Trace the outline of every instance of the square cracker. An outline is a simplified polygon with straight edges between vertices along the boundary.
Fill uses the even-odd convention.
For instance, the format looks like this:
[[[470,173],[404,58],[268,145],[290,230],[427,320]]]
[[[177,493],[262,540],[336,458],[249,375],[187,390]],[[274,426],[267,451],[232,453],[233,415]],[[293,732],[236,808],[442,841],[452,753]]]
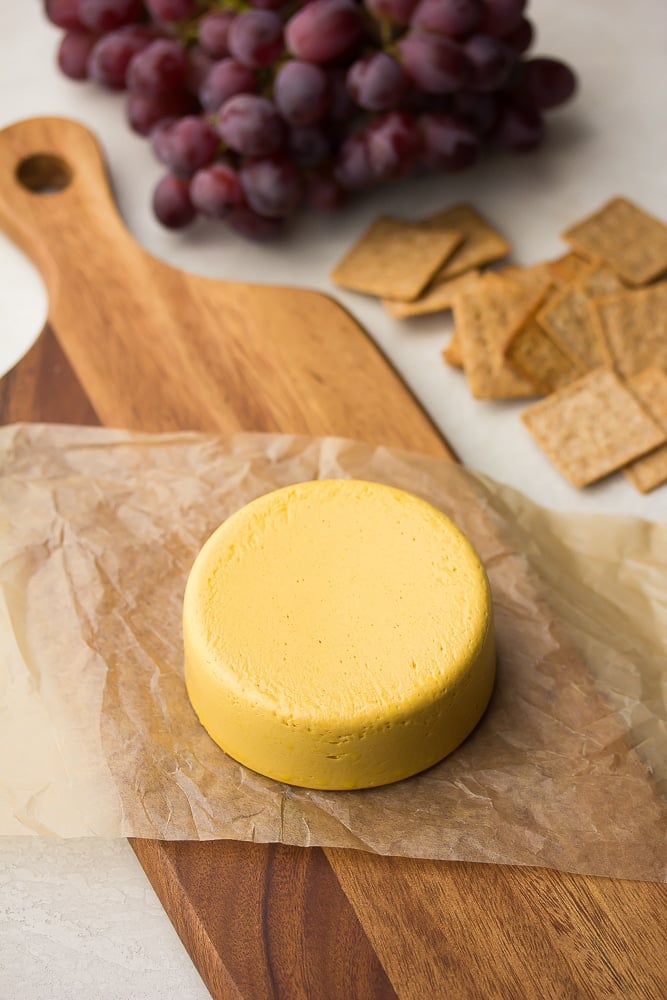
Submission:
[[[395,318],[405,318],[430,314],[452,308],[456,297],[462,289],[476,282],[479,277],[479,271],[475,269],[464,273],[454,278],[444,281],[432,282],[419,297],[411,302],[404,302],[388,299],[383,299],[383,304],[387,312]]]
[[[547,264],[542,262],[528,266],[514,265],[508,265],[495,272],[500,276],[513,281],[528,290],[537,291],[544,291],[556,284]]]
[[[556,286],[562,286],[577,280],[589,271],[591,266],[591,262],[585,258],[573,252],[568,252],[559,258],[545,262],[545,267],[552,277]]]
[[[462,273],[503,258],[510,252],[510,245],[499,232],[490,225],[473,207],[467,204],[460,204],[439,212],[423,220],[424,223],[437,229],[443,227],[460,231],[463,235],[463,242],[437,272],[434,281],[446,281]]]
[[[572,282],[572,286],[580,290],[589,297],[599,297],[604,295],[626,290],[626,286],[615,272],[609,266],[592,263]]]
[[[512,337],[505,349],[505,356],[512,367],[532,383],[537,393],[546,395],[570,383],[583,374],[581,367],[572,360],[546,332],[533,317],[522,325]]]
[[[563,233],[563,238],[579,253],[606,263],[628,283],[635,286],[648,283],[667,271],[667,225],[625,198],[615,197],[595,212],[572,226]]]
[[[667,434],[667,371],[657,367],[651,367],[631,377],[627,383],[630,389],[647,411]],[[640,492],[646,493],[667,481],[667,445],[663,445],[644,456],[634,461],[623,470],[626,476]]]
[[[455,330],[454,329],[449,341],[442,351],[442,356],[446,363],[452,367],[463,369],[463,360],[461,352],[460,343]]]
[[[521,414],[521,419],[538,444],[562,474],[575,486],[582,487],[603,477],[667,441],[667,435],[649,415],[614,371],[600,367],[530,407]]]
[[[591,298],[625,288],[616,274],[607,267],[591,264],[576,280],[549,296],[537,317],[539,323],[568,356],[583,372],[604,363],[606,359],[588,304]]]
[[[460,232],[442,227],[437,228],[383,216],[374,222],[337,264],[331,274],[332,282],[345,288],[385,298],[394,298],[409,301],[417,297],[430,281],[436,271],[464,239]]]
[[[518,328],[532,316],[544,294],[543,290],[535,290],[492,272],[486,272],[472,289],[463,291],[456,299],[454,309],[456,335],[469,388],[474,397],[480,399],[505,399],[536,395],[534,385],[510,366],[504,355],[505,347]]]
[[[608,362],[624,377],[628,378],[648,367],[655,365],[667,370],[667,281],[643,289],[620,292],[591,301],[590,306],[602,348]]]

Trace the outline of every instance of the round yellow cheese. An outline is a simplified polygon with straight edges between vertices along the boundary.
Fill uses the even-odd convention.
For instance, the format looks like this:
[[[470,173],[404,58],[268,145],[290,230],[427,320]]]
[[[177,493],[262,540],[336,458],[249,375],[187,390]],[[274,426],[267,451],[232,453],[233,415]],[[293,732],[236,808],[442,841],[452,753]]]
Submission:
[[[227,519],[205,543],[190,572],[184,599],[185,679],[190,700],[203,726],[225,752],[257,772],[296,785],[321,789],[349,789],[385,785],[424,770],[454,750],[476,726],[490,698],[496,669],[490,593],[484,568],[469,541],[445,514],[410,493],[368,481],[322,480],[293,485],[257,498]]]

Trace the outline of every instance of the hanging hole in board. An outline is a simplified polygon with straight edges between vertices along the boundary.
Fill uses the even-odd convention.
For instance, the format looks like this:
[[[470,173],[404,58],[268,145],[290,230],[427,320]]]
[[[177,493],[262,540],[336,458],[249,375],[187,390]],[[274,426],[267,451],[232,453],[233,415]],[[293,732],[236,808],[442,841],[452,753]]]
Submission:
[[[69,185],[72,179],[72,171],[66,162],[59,157],[51,154],[41,153],[26,157],[18,165],[16,171],[17,178],[23,187],[36,194],[49,194],[61,191]]]

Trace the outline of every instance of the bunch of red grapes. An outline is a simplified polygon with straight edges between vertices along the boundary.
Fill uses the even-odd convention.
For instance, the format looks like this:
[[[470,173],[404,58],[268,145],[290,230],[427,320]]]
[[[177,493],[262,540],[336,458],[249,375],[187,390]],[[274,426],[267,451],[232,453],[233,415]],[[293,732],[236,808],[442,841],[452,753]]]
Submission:
[[[126,92],[126,116],[133,130],[148,137],[166,172],[154,191],[153,207],[158,220],[171,229],[186,226],[199,215],[223,220],[250,238],[271,237],[300,205],[327,210],[339,205],[346,194],[420,170],[459,171],[472,165],[484,147],[530,150],[542,141],[544,112],[571,98],[577,84],[573,71],[559,60],[525,57],[533,39],[533,27],[525,15],[526,0],[44,0],[47,18],[65,30],[58,53],[59,68],[68,76]]]

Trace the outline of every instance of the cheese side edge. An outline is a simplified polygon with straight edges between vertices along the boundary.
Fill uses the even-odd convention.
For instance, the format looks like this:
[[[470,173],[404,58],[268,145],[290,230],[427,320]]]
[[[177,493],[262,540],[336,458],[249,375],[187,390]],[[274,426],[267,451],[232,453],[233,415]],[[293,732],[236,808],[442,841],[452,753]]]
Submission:
[[[349,480],[318,481],[281,489],[256,499],[226,520],[206,542],[194,563],[186,589],[183,617],[186,689],[200,722],[219,746],[240,763],[279,781],[316,789],[348,789],[373,787],[401,780],[433,765],[458,747],[476,726],[487,707],[494,685],[496,661],[491,595],[484,567],[467,539],[446,516],[419,498],[383,485]],[[233,574],[221,553],[234,552],[244,536],[253,538],[254,549],[244,555],[247,560],[257,559],[256,535],[269,534],[260,518],[278,509],[279,530],[289,531],[289,518],[282,516],[281,503],[295,504],[309,496],[327,510],[328,500],[336,493],[341,502],[356,502],[355,517],[382,521],[382,503],[401,501],[401,525],[415,522],[428,549],[432,520],[434,533],[445,531],[455,543],[460,572],[446,586],[470,587],[465,599],[475,605],[473,619],[451,664],[414,663],[383,701],[372,703],[374,677],[345,680],[351,691],[347,702],[335,712],[328,709],[336,687],[320,698],[305,683],[304,706],[282,699],[276,677],[280,667],[268,645],[247,652],[261,660],[229,670],[229,663],[239,657],[233,642],[234,623],[227,621],[221,653],[215,612],[202,610],[221,577]],[[345,560],[339,549],[331,554],[331,572],[336,575],[336,562],[342,562],[340,587],[345,588]],[[233,593],[234,600],[252,612],[253,594]],[[400,545],[395,537],[387,565],[390,574],[392,552],[400,564]],[[313,660],[306,657],[300,666],[305,680],[312,672]],[[291,552],[298,573],[299,558],[297,529]],[[413,582],[419,599],[420,566],[415,564]],[[257,683],[256,687],[238,681],[245,670]],[[384,652],[389,660],[393,654],[390,635]],[[253,632],[245,633],[245,645],[253,646]],[[423,646],[422,637],[415,635],[415,647]],[[424,600],[434,600],[431,587]],[[364,590],[354,600],[362,602]]]

